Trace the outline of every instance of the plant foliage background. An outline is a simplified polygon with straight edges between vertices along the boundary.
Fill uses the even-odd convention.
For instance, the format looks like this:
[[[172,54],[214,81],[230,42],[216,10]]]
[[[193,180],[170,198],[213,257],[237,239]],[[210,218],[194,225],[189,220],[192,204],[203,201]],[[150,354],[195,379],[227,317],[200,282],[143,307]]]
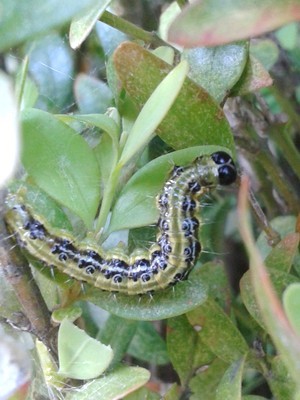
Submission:
[[[218,0],[188,2],[87,0],[75,1],[0,0],[1,176],[3,183],[1,210],[5,214],[5,194],[22,191],[24,199],[55,227],[70,230],[77,237],[112,247],[123,241],[131,249],[149,246],[155,239],[156,206],[155,199],[173,164],[186,165],[199,155],[226,149],[238,163],[241,177],[235,187],[226,193],[219,191],[205,201],[201,214],[202,221],[201,240],[204,251],[187,281],[152,296],[132,297],[104,292],[81,284],[21,253],[1,224],[0,279],[0,399],[167,399],[231,399],[274,399],[281,400],[300,399],[300,328],[299,199],[300,61],[299,32],[300,2],[295,0],[230,1]],[[15,142],[19,134],[21,139],[19,150]]]

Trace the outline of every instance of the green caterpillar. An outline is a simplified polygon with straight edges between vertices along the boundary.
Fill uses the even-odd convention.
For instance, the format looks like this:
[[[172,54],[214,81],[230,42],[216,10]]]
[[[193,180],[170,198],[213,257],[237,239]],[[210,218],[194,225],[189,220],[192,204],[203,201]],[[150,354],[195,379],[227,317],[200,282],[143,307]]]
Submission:
[[[228,185],[236,181],[237,171],[232,159],[226,152],[216,152],[210,155],[198,157],[190,166],[182,167],[175,166],[164,186],[162,191],[157,197],[157,206],[159,213],[157,241],[148,251],[138,249],[128,256],[118,248],[106,251],[96,244],[83,244],[78,241],[69,233],[61,229],[53,228],[24,203],[21,195],[16,195],[5,216],[7,228],[15,237],[19,245],[24,248],[34,257],[49,266],[55,266],[61,271],[80,281],[86,282],[103,290],[114,292],[120,292],[133,295],[151,292],[163,289],[185,279],[195,264],[201,252],[201,246],[198,239],[199,221],[196,216],[203,195],[220,185]]]

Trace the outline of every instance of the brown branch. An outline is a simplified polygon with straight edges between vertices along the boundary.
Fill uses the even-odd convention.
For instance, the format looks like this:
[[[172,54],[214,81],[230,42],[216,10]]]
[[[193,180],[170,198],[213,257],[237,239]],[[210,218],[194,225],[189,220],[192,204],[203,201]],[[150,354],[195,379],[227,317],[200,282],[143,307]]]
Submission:
[[[54,329],[51,325],[50,320],[50,313],[38,287],[32,275],[28,262],[17,246],[13,245],[8,239],[2,240],[8,237],[2,223],[1,226],[0,241],[0,268],[2,268],[5,278],[12,287],[18,299],[24,314],[18,313],[6,319],[10,324],[20,329],[28,331],[38,337],[46,346],[51,352],[53,356],[57,359],[55,346],[53,338],[55,338]]]

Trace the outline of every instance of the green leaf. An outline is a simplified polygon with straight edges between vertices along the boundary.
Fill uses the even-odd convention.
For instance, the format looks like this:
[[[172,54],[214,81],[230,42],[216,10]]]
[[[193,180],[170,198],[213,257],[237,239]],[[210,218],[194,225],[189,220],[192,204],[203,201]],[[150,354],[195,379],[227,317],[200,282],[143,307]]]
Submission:
[[[73,305],[71,305],[67,307],[63,307],[56,309],[52,312],[51,318],[53,322],[57,324],[61,323],[65,318],[69,321],[73,322],[80,318],[82,314],[82,310],[81,307],[71,304]]]
[[[138,325],[137,321],[133,321],[128,319],[124,319],[113,315],[111,315],[107,320],[104,327],[100,332],[99,339],[103,344],[109,345],[113,348],[114,357],[111,363],[111,367],[112,367],[121,361],[136,331]]]
[[[99,166],[101,174],[102,186],[105,187],[108,182],[111,172],[117,163],[119,151],[119,143],[120,129],[114,119],[104,114],[90,114],[86,115],[80,114],[82,115],[59,115],[59,119],[66,122],[73,121],[79,121],[92,128],[95,127],[104,131],[98,143],[93,150]]]
[[[152,324],[153,323],[140,321],[137,327],[136,332],[131,342],[127,351],[129,355],[139,359],[156,365],[163,365],[168,363],[169,359],[166,347],[166,344],[162,338]]]
[[[272,391],[272,393],[276,399],[283,400],[287,399],[298,400],[294,396],[296,387],[286,366],[283,360],[281,355],[273,357],[270,361],[271,371],[266,376],[267,381]]]
[[[72,21],[69,34],[70,38],[70,44],[73,49],[77,49],[84,41],[90,33],[96,22],[101,16],[105,10],[111,2],[111,0],[97,0],[96,5],[95,3],[88,9],[83,13],[75,17]]]
[[[150,379],[150,373],[145,369],[138,367],[131,367],[123,366],[98,379],[88,383],[80,388],[76,388],[74,392],[70,393],[66,396],[66,400],[114,400],[123,398],[127,394],[132,392],[145,384]]]
[[[128,36],[119,30],[112,27],[107,24],[100,21],[98,21],[95,26],[95,31],[102,48],[103,52],[106,56],[110,56],[119,44],[127,40],[128,40]],[[109,78],[108,81],[109,83]]]
[[[35,41],[31,49],[29,59],[28,71],[31,77],[37,85],[39,96],[37,102],[37,107],[48,111],[61,112],[61,110],[73,107],[74,102],[73,95],[73,79],[75,63],[74,56],[64,38],[56,33],[52,33]]]
[[[119,161],[120,165],[124,165],[136,154],[141,151],[150,140],[158,126],[166,115],[179,93],[181,89],[188,71],[188,65],[186,61],[182,61],[160,82],[142,108],[129,134]]]
[[[245,357],[244,357],[232,363],[225,373],[217,388],[216,393],[216,400],[241,400],[241,396],[242,380],[244,365],[245,361]]]
[[[162,400],[180,400],[180,387],[175,383],[174,383],[165,394],[162,398]]]
[[[151,391],[145,387],[142,387],[142,388],[135,391],[124,398],[124,400],[161,400],[161,396],[158,394]]]
[[[298,30],[299,26],[298,23],[291,23],[285,26],[284,26],[278,30],[275,34],[281,46],[286,50],[291,50],[295,49],[298,43]]]
[[[140,169],[127,183],[121,192],[112,211],[111,221],[110,223],[109,232],[127,228],[131,228],[149,225],[157,221],[158,217],[158,212],[155,201],[155,198],[162,189],[164,184],[174,165],[186,165],[191,162],[197,157],[204,154],[211,154],[217,151],[223,150],[228,152],[228,150],[218,146],[200,146],[198,147],[188,148],[164,155],[153,160]]]
[[[204,365],[195,372],[195,374],[191,380],[189,386],[192,393],[193,393],[190,398],[192,400],[197,400],[201,399],[210,400],[216,400],[216,388],[223,376],[228,367],[228,363],[226,363],[222,360],[215,358],[212,362],[207,365]]]
[[[91,227],[95,215],[99,204],[100,196],[100,173],[95,155],[84,139],[69,127],[58,120],[52,115],[42,111],[33,109],[25,109],[22,115],[23,137],[22,162],[27,171],[34,180],[37,185],[45,191],[52,197],[75,213],[83,220],[87,227]]]
[[[204,282],[208,285],[209,289],[209,296],[215,300],[218,304],[220,306],[225,309],[228,305],[228,299],[230,298],[231,294],[230,290],[230,286],[228,282],[228,277],[226,269],[222,262],[218,260],[215,260],[201,265],[201,276]]]
[[[168,5],[165,6],[160,16],[158,32],[160,37],[166,42],[167,42],[167,37],[169,28],[172,22],[175,18],[176,16],[180,14],[181,9],[179,5],[175,0]]]
[[[105,371],[109,365],[113,357],[113,353],[110,346],[106,346],[86,334],[85,332],[74,325],[66,319],[64,319],[60,326],[58,334],[58,346],[59,368],[59,374],[75,379],[91,379],[97,377]]]
[[[174,61],[175,53],[174,49],[168,46],[161,46],[153,50],[153,54],[166,62],[171,65],[173,65]]]
[[[243,276],[240,282],[241,296],[244,304],[249,312],[256,321],[266,330],[265,322],[264,322],[256,300],[255,299],[250,277],[250,273],[248,270]],[[268,271],[272,284],[277,293],[278,297],[281,297],[284,290],[291,284],[297,282],[297,278],[292,275],[276,269],[269,268]]]
[[[145,295],[141,297],[133,296],[129,296],[124,294],[110,295],[106,292],[95,288],[90,288],[82,295],[81,299],[89,301],[114,314],[127,319],[142,320],[158,320],[182,314],[193,309],[198,305],[204,302],[207,296],[206,291],[206,287],[203,282],[201,276],[201,268],[192,270],[187,281],[182,282],[174,287],[167,289],[155,292],[152,297]]]
[[[67,380],[66,377],[62,377],[58,372],[56,363],[53,358],[47,347],[40,340],[36,340],[35,344],[36,346],[36,351],[39,359],[40,367],[42,371],[43,377],[43,383],[47,382],[51,388],[62,388],[65,384]]]
[[[267,267],[277,269],[282,271],[289,272],[292,266],[294,258],[298,252],[299,241],[300,237],[299,233],[291,233],[284,237],[271,251],[265,260],[265,264]]]
[[[40,0],[29,0],[25,2],[21,2],[18,0],[0,0],[1,13],[0,34],[0,51],[8,49],[21,43],[30,38],[37,37],[50,30],[64,25],[76,15],[80,13],[88,7],[93,5],[95,0],[65,0],[63,3],[59,0],[49,0],[45,3],[41,3]]]
[[[300,283],[294,283],[289,285],[286,289],[283,294],[283,302],[285,311],[290,322],[295,331],[299,336],[300,338],[300,316],[299,312],[300,306]]]
[[[107,188],[109,184],[110,175],[116,165],[118,158],[118,148],[116,147],[108,134],[103,134],[99,142],[94,150],[101,172],[101,179],[103,188]]]
[[[233,362],[239,359],[247,353],[249,349],[247,344],[241,333],[222,309],[215,301],[210,298],[197,308],[187,314],[188,319],[192,326],[199,331],[199,335],[201,339],[215,355],[226,362]]]
[[[16,77],[15,88],[16,96],[21,110],[25,108],[33,107],[37,101],[39,93],[36,85],[34,81],[27,75],[28,71],[29,58],[26,56],[22,63],[19,71]]]
[[[102,114],[91,114],[93,113],[85,115],[84,114],[76,115],[58,115],[59,119],[66,122],[74,120],[82,122],[86,124],[91,127],[96,127],[106,132],[110,136],[113,143],[115,147],[117,147],[119,138],[119,127],[112,117],[111,119],[108,115]]]
[[[292,215],[287,215],[285,216],[279,216],[273,219],[270,223],[271,227],[279,233],[281,237],[284,237],[291,233],[295,232],[296,222],[296,217]],[[272,251],[272,246],[268,243],[268,239],[263,231],[259,236],[256,243],[261,255],[265,259],[268,254]]]
[[[190,68],[189,77],[208,92],[219,104],[222,101],[241,76],[246,64],[248,55],[248,42],[241,42],[233,44],[211,48],[201,48],[187,49],[182,52],[182,57],[188,61]]]
[[[270,39],[261,39],[253,41],[250,44],[250,53],[253,57],[261,62],[264,67],[269,71],[272,67],[277,61],[279,57],[279,49],[278,47],[274,41]]]
[[[266,32],[273,30],[291,21],[295,21],[300,19],[300,6],[298,0],[262,0],[258,2],[251,0],[238,0],[234,1],[214,0],[197,0],[184,9],[184,10],[173,22],[169,30],[168,40],[185,47],[213,46],[260,35]]]
[[[168,145],[176,149],[200,145],[218,145],[223,146],[229,149],[234,153],[233,137],[228,123],[221,108],[209,95],[209,94],[190,80],[186,79],[178,96],[164,119],[159,126],[156,132]],[[134,43],[125,42],[118,47],[114,54],[114,62],[117,73],[122,85],[138,109],[141,109],[155,89],[172,68],[169,64],[156,57],[151,53]],[[163,96],[170,96],[172,93],[166,92]]]
[[[206,348],[198,338],[197,330],[194,329],[188,321],[185,315],[179,316],[179,317],[168,319],[167,340],[167,344],[168,352],[171,362],[177,373],[180,379],[182,386],[186,386],[195,369],[197,369],[199,360],[201,360],[200,365],[204,365],[212,361],[213,357],[212,353]]]
[[[79,109],[82,114],[102,114],[106,112],[108,108],[112,105],[112,95],[111,91],[106,84],[102,81],[82,73],[77,75],[75,82],[74,88],[75,98]]]
[[[21,108],[21,110],[28,108],[34,107],[37,101],[39,95],[37,86],[33,80],[28,77],[27,76],[25,83],[24,91],[22,99]]]

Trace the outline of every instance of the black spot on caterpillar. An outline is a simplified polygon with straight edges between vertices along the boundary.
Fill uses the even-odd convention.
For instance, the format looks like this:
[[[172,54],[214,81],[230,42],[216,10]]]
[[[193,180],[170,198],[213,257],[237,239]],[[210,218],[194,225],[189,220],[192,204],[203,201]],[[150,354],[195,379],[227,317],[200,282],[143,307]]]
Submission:
[[[174,167],[161,192],[157,197],[157,206],[159,213],[157,241],[146,251],[139,248],[129,255],[119,248],[106,251],[97,244],[79,242],[69,233],[61,229],[53,228],[41,216],[37,215],[32,207],[24,203],[22,196],[17,194],[9,202],[9,208],[5,215],[5,221],[9,231],[14,234],[20,246],[24,248],[34,257],[49,266],[55,266],[61,271],[78,280],[86,282],[103,290],[115,292],[120,292],[132,295],[145,293],[163,289],[185,279],[195,264],[201,251],[201,246],[197,236],[200,223],[196,216],[203,195],[220,185],[229,185],[235,181],[237,174],[235,166],[230,156],[224,152],[217,152],[212,154],[199,157],[188,167]]]

